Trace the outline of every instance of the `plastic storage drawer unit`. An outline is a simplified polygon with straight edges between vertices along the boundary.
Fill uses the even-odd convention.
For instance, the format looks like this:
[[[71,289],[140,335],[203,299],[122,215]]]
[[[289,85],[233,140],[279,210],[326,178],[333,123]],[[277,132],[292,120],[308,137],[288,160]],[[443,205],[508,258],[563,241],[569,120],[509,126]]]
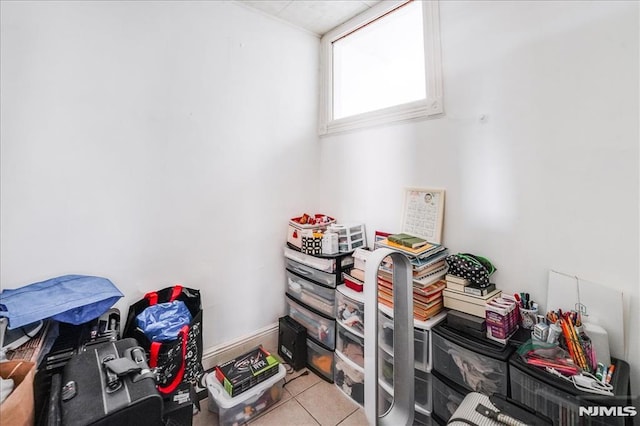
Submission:
[[[439,324],[433,328],[433,369],[454,382],[471,390],[490,395],[494,393],[509,396],[508,359],[515,349],[510,346],[495,345],[488,340],[482,340],[461,334],[443,324]]]
[[[364,297],[363,293],[355,291],[345,285],[340,285],[337,287],[336,304],[336,317],[338,322],[344,326],[360,334],[364,334]]]
[[[307,339],[307,364],[310,369],[329,382],[333,382],[334,374],[334,352],[326,349],[309,339]]]
[[[278,373],[267,380],[256,385],[252,388],[235,397],[231,397],[224,389],[214,374],[208,374],[205,378],[208,392],[208,406],[209,410],[219,414],[219,424],[222,426],[231,426],[243,424],[255,417],[280,400],[283,390],[286,373],[286,368],[280,364]]]
[[[629,417],[617,414],[625,414],[623,408],[629,406],[638,407],[637,401],[629,401],[629,364],[621,360],[611,359],[614,366],[614,372],[611,383],[613,387],[614,396],[607,396],[584,392],[576,389],[571,382],[552,375],[541,369],[527,365],[517,354],[513,354],[509,361],[511,392],[511,398],[551,418],[555,425],[625,425]],[[580,413],[580,406],[587,407],[605,407],[606,411],[591,415],[585,413]]]
[[[295,301],[292,297],[286,294],[287,314],[307,329],[307,335],[332,351],[335,347],[335,319],[331,319],[326,317],[320,313]]]
[[[333,318],[335,310],[335,290],[307,280],[289,271],[286,271],[287,283],[286,293],[290,295],[299,301]]]

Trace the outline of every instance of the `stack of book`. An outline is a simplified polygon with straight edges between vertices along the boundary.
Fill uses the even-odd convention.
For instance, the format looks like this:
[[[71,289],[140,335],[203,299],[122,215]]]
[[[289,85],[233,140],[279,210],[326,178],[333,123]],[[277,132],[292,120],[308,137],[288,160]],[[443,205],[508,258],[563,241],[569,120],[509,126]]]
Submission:
[[[449,274],[445,276],[446,289],[443,292],[444,306],[450,309],[453,309],[483,318],[485,317],[485,312],[486,304],[494,299],[500,297],[501,293],[493,283],[483,286],[472,283],[464,278]]]
[[[401,252],[408,256],[412,265],[413,281],[414,318],[425,321],[439,313],[444,307],[442,295],[446,284],[444,278],[448,268],[445,259],[449,251],[442,245],[428,242],[423,239],[405,234],[392,234],[375,242],[376,248],[385,247]],[[378,272],[378,302],[393,308],[392,265],[390,262],[382,264]]]

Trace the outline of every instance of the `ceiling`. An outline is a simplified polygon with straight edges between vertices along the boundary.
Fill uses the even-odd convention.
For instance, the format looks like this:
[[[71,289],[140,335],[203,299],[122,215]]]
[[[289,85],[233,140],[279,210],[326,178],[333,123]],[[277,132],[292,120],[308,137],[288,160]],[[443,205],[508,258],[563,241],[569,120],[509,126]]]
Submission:
[[[381,0],[237,0],[248,6],[307,30],[320,36],[368,9]]]

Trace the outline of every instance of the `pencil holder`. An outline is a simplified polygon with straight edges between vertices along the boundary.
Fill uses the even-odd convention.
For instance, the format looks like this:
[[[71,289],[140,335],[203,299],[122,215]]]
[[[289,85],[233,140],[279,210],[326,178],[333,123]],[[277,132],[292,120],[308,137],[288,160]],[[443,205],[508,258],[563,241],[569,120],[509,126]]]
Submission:
[[[532,330],[537,321],[538,309],[527,309],[520,307],[520,312],[521,324],[524,329]]]

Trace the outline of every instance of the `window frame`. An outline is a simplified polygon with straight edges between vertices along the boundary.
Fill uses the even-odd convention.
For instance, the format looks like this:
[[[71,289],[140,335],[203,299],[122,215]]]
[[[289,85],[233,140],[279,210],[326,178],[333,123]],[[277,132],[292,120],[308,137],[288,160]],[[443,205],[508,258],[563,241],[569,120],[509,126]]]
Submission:
[[[319,134],[323,135],[368,127],[375,125],[397,122],[427,117],[443,113],[442,76],[439,17],[439,0],[424,1],[418,0],[394,0],[392,1],[382,1],[361,14],[325,34],[321,39],[320,76],[321,80],[320,99]],[[333,120],[333,42],[376,20],[409,2],[410,1],[421,1],[423,13],[423,30],[425,53],[425,74],[427,95],[424,99]]]

